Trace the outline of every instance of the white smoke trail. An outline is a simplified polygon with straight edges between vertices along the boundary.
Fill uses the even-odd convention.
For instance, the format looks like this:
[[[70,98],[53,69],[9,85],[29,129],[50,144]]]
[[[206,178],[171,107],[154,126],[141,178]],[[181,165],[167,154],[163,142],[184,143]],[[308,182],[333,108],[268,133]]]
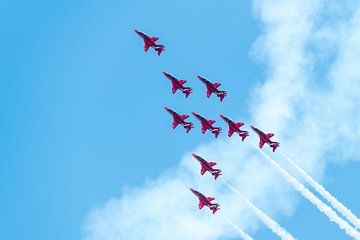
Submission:
[[[225,220],[225,221],[229,223],[238,233],[240,236],[241,237],[245,240],[254,240],[251,236],[246,233],[241,229],[234,223],[226,217],[221,215],[219,216],[222,216]]]
[[[222,182],[240,198],[254,213],[259,219],[277,235],[282,239],[285,240],[294,240],[295,238],[288,232],[261,210],[259,209],[246,198],[234,188],[227,182],[226,181],[221,179]]]
[[[347,208],[333,196],[320,184],[317,182],[307,173],[298,165],[293,161],[286,155],[280,151],[280,154],[298,171],[306,181],[309,185],[310,185],[322,196],[337,210],[349,221],[358,229],[360,229],[360,220]]]
[[[359,232],[355,229],[347,222],[337,215],[337,213],[331,208],[319,199],[302,184],[299,182],[286,171],[270,157],[263,151],[252,144],[252,146],[264,156],[275,168],[280,174],[284,176],[287,181],[300,193],[301,193],[303,197],[307,199],[312,203],[333,222],[337,223],[340,229],[344,230],[347,234],[357,240],[360,240],[360,236]]]

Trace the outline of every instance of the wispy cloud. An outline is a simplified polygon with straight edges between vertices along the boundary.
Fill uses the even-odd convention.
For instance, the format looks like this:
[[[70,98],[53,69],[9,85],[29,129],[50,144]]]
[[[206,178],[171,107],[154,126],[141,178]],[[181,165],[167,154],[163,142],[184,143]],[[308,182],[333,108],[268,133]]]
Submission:
[[[281,147],[292,156],[301,156],[299,164],[316,177],[322,177],[324,166],[331,161],[343,161],[356,158],[359,153],[358,143],[360,139],[360,113],[357,109],[360,104],[360,58],[360,31],[360,12],[348,7],[344,10],[347,14],[329,24],[323,22],[322,16],[334,10],[325,6],[332,4],[337,5],[336,0],[329,3],[318,0],[294,0],[262,1],[254,0],[254,14],[262,23],[263,33],[254,46],[253,55],[266,64],[267,79],[253,91],[253,100],[250,104],[254,124],[265,130],[275,132],[277,137],[282,143]],[[238,204],[237,197],[209,176],[200,177],[197,164],[188,152],[174,170],[165,172],[157,179],[138,188],[124,191],[121,197],[112,199],[105,205],[92,210],[87,218],[84,228],[84,240],[137,239],[185,239],[202,240],[223,239],[237,234],[228,223],[206,211],[198,211],[196,199],[188,190],[188,186],[194,186],[208,195],[215,196],[217,201],[222,204],[222,212],[245,231],[254,232],[259,226],[259,222],[245,206]],[[195,152],[210,160],[218,162],[224,173],[222,177],[272,217],[289,216],[295,209],[295,195],[288,184],[272,169],[246,144],[241,143],[240,139],[233,138],[229,140],[221,140],[199,147]],[[326,65],[325,73],[319,73],[315,67]],[[323,78],[319,86],[317,78],[319,76]],[[319,44],[320,39],[324,42],[324,46]],[[253,136],[249,141],[257,141]],[[334,153],[330,159],[328,152]],[[351,3],[353,7],[360,4]],[[333,55],[328,56],[327,50]]]

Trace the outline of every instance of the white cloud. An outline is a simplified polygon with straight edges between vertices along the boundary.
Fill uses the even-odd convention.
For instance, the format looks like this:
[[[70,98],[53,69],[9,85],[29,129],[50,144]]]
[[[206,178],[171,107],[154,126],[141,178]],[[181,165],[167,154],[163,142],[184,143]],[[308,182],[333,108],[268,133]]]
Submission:
[[[360,104],[360,44],[360,12],[348,7],[345,11],[354,15],[350,20],[339,14],[339,21],[333,20],[332,25],[320,21],[322,16],[334,10],[322,1],[298,0],[256,1],[254,3],[254,14],[263,22],[263,33],[254,46],[254,55],[267,64],[267,79],[253,91],[254,99],[251,104],[253,122],[266,131],[276,132],[275,138],[281,140],[283,150],[314,176],[321,177],[328,160],[328,152],[336,153],[331,160],[340,161],[357,158],[359,152],[357,144],[360,139],[360,113],[357,108]],[[190,154],[186,154],[179,166],[174,170],[166,172],[156,180],[146,183],[141,187],[123,193],[121,197],[112,199],[106,204],[89,212],[84,229],[84,240],[99,240],[126,239],[130,240],[147,239],[155,240],[172,239],[212,240],[235,236],[236,232],[225,222],[206,211],[198,211],[196,199],[188,190],[189,185],[197,188],[207,195],[215,196],[217,201],[222,204],[220,214],[224,214],[243,229],[251,233],[260,226],[257,219],[238,201],[237,197],[221,185],[220,181],[214,182],[211,176],[200,177],[198,163],[193,160]],[[289,185],[247,144],[243,144],[235,136],[229,140],[220,140],[198,148],[195,152],[207,159],[218,162],[224,173],[224,178],[271,216],[291,216],[296,205],[296,195]],[[328,54],[329,50],[335,59],[322,76],[326,84],[319,86],[315,80],[318,75],[315,68],[323,64]],[[256,143],[257,139],[253,137],[248,140]],[[326,45],[320,45],[325,38]],[[336,2],[331,2],[337,10]]]

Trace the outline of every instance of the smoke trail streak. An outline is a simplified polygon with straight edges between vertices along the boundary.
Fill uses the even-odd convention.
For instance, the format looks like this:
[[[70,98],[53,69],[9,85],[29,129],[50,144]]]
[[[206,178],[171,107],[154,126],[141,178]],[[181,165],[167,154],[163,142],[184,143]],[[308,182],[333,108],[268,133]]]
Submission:
[[[224,180],[221,179],[222,182],[240,198],[254,213],[259,219],[277,235],[282,239],[285,240],[294,240],[295,238],[277,223],[261,210],[259,209],[246,198],[229,184]]]
[[[307,199],[312,203],[318,208],[320,212],[324,213],[331,221],[337,223],[340,229],[344,230],[346,234],[352,237],[357,240],[360,240],[360,233],[347,222],[337,215],[335,211],[322,201],[306,188],[286,171],[277,163],[263,151],[252,144],[252,146],[264,156],[275,168],[280,174],[284,176],[284,177],[298,192],[302,194],[303,197]]]
[[[360,220],[347,208],[333,196],[320,184],[317,182],[307,173],[298,165],[293,161],[286,155],[280,151],[280,154],[298,171],[306,181],[309,185],[310,185],[322,196],[330,203],[332,207],[339,211],[342,215],[358,229],[360,229]]]
[[[226,217],[225,216],[221,216],[238,232],[238,233],[242,239],[243,238],[245,240],[254,240],[253,238],[242,230],[234,223]]]

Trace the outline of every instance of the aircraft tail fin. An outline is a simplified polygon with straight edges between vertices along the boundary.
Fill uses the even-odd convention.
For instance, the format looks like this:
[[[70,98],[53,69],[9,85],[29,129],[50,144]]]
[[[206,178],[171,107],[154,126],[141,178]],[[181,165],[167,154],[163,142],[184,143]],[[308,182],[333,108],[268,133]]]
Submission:
[[[165,48],[163,45],[159,45],[156,49],[157,53],[158,51],[158,56],[160,56],[163,50],[164,52]]]
[[[281,145],[278,143],[275,144],[270,147],[272,147],[272,151],[275,152],[275,150]]]
[[[227,97],[227,92],[223,91],[219,92],[222,93],[218,95],[220,99],[221,103],[226,95]]]
[[[191,122],[189,125],[185,126],[186,132],[187,133],[193,128],[194,128],[193,124]]]
[[[184,91],[183,92],[185,93],[186,99],[192,92],[192,88],[188,87],[184,88]]]
[[[221,132],[221,128],[217,127],[219,128],[214,128],[214,131],[213,132],[215,136],[216,139]]]
[[[211,209],[214,215],[218,210],[219,210],[221,209],[217,207],[215,207]]]
[[[249,133],[247,131],[241,135],[242,140],[243,142],[248,135],[249,137]]]

